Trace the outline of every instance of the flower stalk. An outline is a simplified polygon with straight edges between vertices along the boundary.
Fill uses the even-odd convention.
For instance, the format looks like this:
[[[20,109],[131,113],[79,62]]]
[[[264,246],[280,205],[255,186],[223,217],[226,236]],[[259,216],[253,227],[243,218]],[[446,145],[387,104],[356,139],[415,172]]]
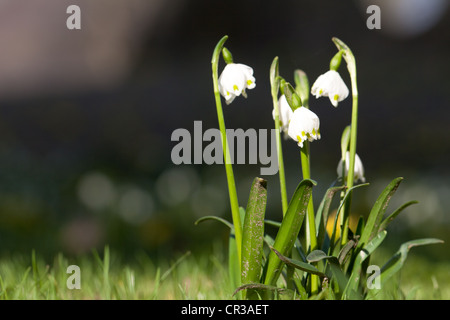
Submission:
[[[309,110],[309,108],[302,106],[302,99],[297,92],[305,92],[305,89],[298,86],[296,91],[288,82],[284,87],[284,91],[288,101],[294,111],[294,115],[289,126],[289,134],[293,140],[297,140],[300,147],[300,154],[303,180],[307,179],[311,179],[310,166],[309,143],[315,139],[320,139],[319,122],[318,117]],[[312,197],[310,197],[307,208],[307,224],[306,235],[307,243],[306,247],[312,251],[317,249],[317,236],[315,222],[314,206]],[[315,275],[311,275],[311,293],[315,294],[318,293],[318,282],[319,278]],[[303,79],[302,84],[307,86],[308,82],[307,79]],[[301,111],[302,116],[298,117]]]
[[[287,210],[288,204],[285,175],[283,155],[282,149],[280,127],[280,113],[278,99],[278,92],[280,87],[278,67],[278,57],[275,57],[272,63],[270,70],[270,74],[271,92],[273,103],[274,110],[273,114],[275,125],[277,152],[279,171],[280,188],[282,208],[283,214],[282,212],[283,218]]]
[[[241,264],[242,230],[242,226],[239,211],[239,207],[235,182],[233,170],[230,158],[230,153],[226,133],[226,129],[222,106],[219,88],[218,73],[218,67],[220,54],[222,51],[223,46],[228,37],[229,36],[224,36],[217,44],[213,53],[211,62],[212,64],[212,69],[213,87],[219,125],[221,136],[227,181],[230,200],[230,203],[235,235],[239,265]]]
[[[349,162],[346,185],[348,191],[353,187],[354,183],[355,157],[356,153],[357,133],[358,107],[358,95],[356,71],[356,64],[354,55],[348,46],[338,38],[333,37],[332,40],[340,52],[342,51],[342,55],[346,62],[351,81],[352,99],[352,114],[350,131]],[[348,240],[348,233],[350,217],[351,198],[351,194],[350,194],[344,206],[342,220],[341,245],[345,245]]]

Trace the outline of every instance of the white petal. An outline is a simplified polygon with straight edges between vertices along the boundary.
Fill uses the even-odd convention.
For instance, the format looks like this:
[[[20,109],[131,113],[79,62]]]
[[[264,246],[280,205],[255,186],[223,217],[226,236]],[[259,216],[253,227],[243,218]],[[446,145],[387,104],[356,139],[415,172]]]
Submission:
[[[319,76],[313,85],[311,92],[317,98],[321,96],[325,97],[329,97],[330,101],[336,108],[339,102],[347,98],[349,91],[347,87],[338,72],[334,70],[330,70],[325,73]]]
[[[236,97],[236,95],[233,94],[229,95],[229,96],[224,99],[226,99],[225,101],[228,106],[232,101],[233,103],[233,101]]]
[[[247,89],[252,89],[256,87],[255,78],[252,76],[247,78],[246,83]]]
[[[219,78],[219,89],[221,86],[223,91],[233,92],[236,96],[240,95],[241,91],[245,88],[245,75],[241,72],[241,68],[238,67],[234,64],[227,64],[224,69]]]
[[[231,103],[235,97],[242,94],[246,96],[245,90],[254,88],[256,86],[252,68],[242,64],[237,64],[231,63],[226,65],[219,78],[219,91],[223,97],[225,97],[227,103]],[[233,96],[229,97],[231,93]]]
[[[236,68],[237,68],[248,78],[253,76],[253,69],[250,67],[244,64],[235,64]]]
[[[330,101],[334,107],[337,107],[338,105],[338,101],[334,99],[330,96],[330,98],[329,96]]]
[[[287,132],[289,123],[292,117],[293,113],[293,112],[286,99],[285,95],[281,95],[278,101],[279,115],[279,119],[281,123],[281,128],[279,128],[285,132]],[[273,117],[275,120],[275,113],[273,110]]]
[[[311,94],[318,98],[323,95],[324,80],[326,80],[324,74],[323,74],[319,76],[314,83],[311,89]]]
[[[319,119],[315,113],[304,107],[301,107],[295,110],[290,121],[288,129],[288,135],[294,140],[299,142],[299,144],[303,145],[303,141],[307,140],[312,141],[318,138],[318,135],[320,123]]]

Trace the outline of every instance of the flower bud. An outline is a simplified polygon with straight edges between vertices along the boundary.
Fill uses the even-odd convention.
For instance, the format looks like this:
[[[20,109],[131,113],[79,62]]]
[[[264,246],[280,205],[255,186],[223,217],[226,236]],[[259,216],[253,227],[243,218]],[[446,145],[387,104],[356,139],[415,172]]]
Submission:
[[[354,180],[355,182],[359,180],[364,183],[366,180],[364,176],[364,168],[361,160],[357,154],[355,154],[354,173]],[[345,178],[347,177],[350,163],[350,156],[348,151],[346,152],[345,163]],[[337,174],[340,179],[342,177],[343,169],[343,160],[341,159],[338,164],[337,169]]]

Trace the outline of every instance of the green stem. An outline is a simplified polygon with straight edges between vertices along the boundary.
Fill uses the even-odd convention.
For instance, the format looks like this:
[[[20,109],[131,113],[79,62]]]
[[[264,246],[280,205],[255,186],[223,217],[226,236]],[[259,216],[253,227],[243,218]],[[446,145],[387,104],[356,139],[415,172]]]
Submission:
[[[314,212],[313,197],[311,196],[308,203],[307,212],[306,246],[310,251],[316,250],[318,246]],[[310,91],[309,82],[306,73],[301,70],[295,70],[294,75],[296,86],[295,90],[300,96],[303,107],[309,109],[309,95]],[[311,179],[310,166],[309,145],[309,141],[305,141],[304,145],[301,149],[301,159],[303,179]],[[311,275],[311,294],[318,294],[318,289],[319,279],[317,275]]]
[[[311,195],[309,200],[307,212],[307,248],[310,247],[310,252],[317,249],[317,242],[316,233],[315,218],[313,200]],[[311,179],[310,169],[309,148],[309,142],[305,140],[304,145],[301,149],[301,160],[303,179]],[[314,294],[318,293],[318,275],[311,275],[311,293]]]
[[[356,73],[351,77],[352,87],[352,117],[350,137],[349,162],[349,168],[347,176],[347,186],[348,190],[352,188],[354,183],[354,174],[355,160],[357,137],[357,131],[358,109],[358,94],[356,82]],[[350,212],[351,202],[352,198],[350,194],[344,208],[343,221],[343,227],[341,235],[341,244],[344,245],[347,243],[348,237],[348,233],[350,217]]]
[[[350,132],[349,165],[349,169],[347,175],[347,190],[349,190],[353,187],[354,181],[354,170],[356,150],[357,136],[358,105],[358,95],[356,71],[356,64],[354,55],[348,46],[340,40],[334,37],[333,40],[339,50],[343,50],[343,56],[346,61],[351,81],[352,95],[352,115]],[[347,243],[349,223],[350,217],[351,197],[350,193],[347,203],[345,203],[343,214],[343,222],[341,232],[341,244],[344,245]]]
[[[280,129],[279,110],[278,99],[279,81],[277,80],[278,74],[278,57],[275,57],[272,64],[270,72],[271,90],[273,104],[274,110],[274,118],[276,135],[277,151],[279,171],[280,188],[283,216],[283,218],[287,210],[288,205],[285,174],[283,157],[281,136]]]
[[[212,64],[212,73],[214,93],[218,119],[219,127],[221,133],[223,152],[225,163],[225,167],[229,193],[231,210],[237,248],[237,252],[239,261],[239,268],[241,264],[242,231],[242,227],[240,218],[236,187],[232,165],[230,159],[230,155],[228,143],[226,135],[226,129],[218,83],[218,64],[221,51],[225,42],[228,38],[228,36],[224,36],[218,43],[215,48],[211,62]]]

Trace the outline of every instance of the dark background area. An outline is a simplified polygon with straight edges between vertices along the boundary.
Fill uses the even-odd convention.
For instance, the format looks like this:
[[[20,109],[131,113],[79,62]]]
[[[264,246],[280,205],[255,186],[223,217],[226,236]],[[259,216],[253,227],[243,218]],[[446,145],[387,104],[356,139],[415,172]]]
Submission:
[[[174,165],[171,160],[171,133],[179,127],[193,132],[193,121],[203,121],[203,130],[218,127],[212,88],[210,59],[215,45],[224,34],[229,36],[226,46],[233,54],[235,61],[249,65],[254,69],[256,88],[248,91],[248,99],[238,98],[224,109],[227,128],[264,129],[273,128],[269,75],[270,64],[276,55],[280,58],[280,74],[293,83],[294,69],[304,69],[311,83],[328,68],[329,61],[337,50],[331,40],[335,35],[349,45],[356,57],[360,100],[357,152],[363,161],[369,186],[355,194],[354,215],[366,214],[382,189],[396,176],[406,177],[390,205],[390,211],[408,200],[419,200],[419,204],[409,209],[392,225],[391,245],[418,237],[448,238],[450,178],[449,92],[450,86],[450,16],[446,1],[412,1],[395,14],[386,1],[373,1],[381,7],[381,30],[369,30],[366,26],[368,2],[360,1],[208,1],[204,0],[144,1],[11,1],[2,1],[0,9],[0,60],[0,254],[37,250],[43,254],[79,254],[108,245],[127,254],[142,250],[164,256],[195,248],[207,248],[216,240],[226,241],[227,229],[212,221],[195,226],[194,221],[202,216],[214,214],[231,220],[224,167],[220,165]],[[314,195],[316,205],[336,176],[342,130],[350,123],[351,99],[346,99],[335,110],[326,98],[316,99],[311,97],[311,109],[320,117],[322,140],[311,144],[312,176],[319,184]],[[288,193],[292,193],[301,178],[299,150],[294,142],[286,140],[284,146]],[[252,178],[259,175],[260,165],[237,165],[235,169],[240,204],[245,207]],[[269,192],[268,217],[280,220],[280,200],[277,176],[267,176]],[[82,30],[67,30],[65,23],[68,15],[65,10],[72,3],[81,7]],[[436,258],[449,259],[446,244],[421,251]],[[440,7],[434,15],[423,9],[411,10],[419,5]],[[350,88],[350,82],[344,63],[339,71]],[[400,22],[406,11],[411,13],[402,28]]]

